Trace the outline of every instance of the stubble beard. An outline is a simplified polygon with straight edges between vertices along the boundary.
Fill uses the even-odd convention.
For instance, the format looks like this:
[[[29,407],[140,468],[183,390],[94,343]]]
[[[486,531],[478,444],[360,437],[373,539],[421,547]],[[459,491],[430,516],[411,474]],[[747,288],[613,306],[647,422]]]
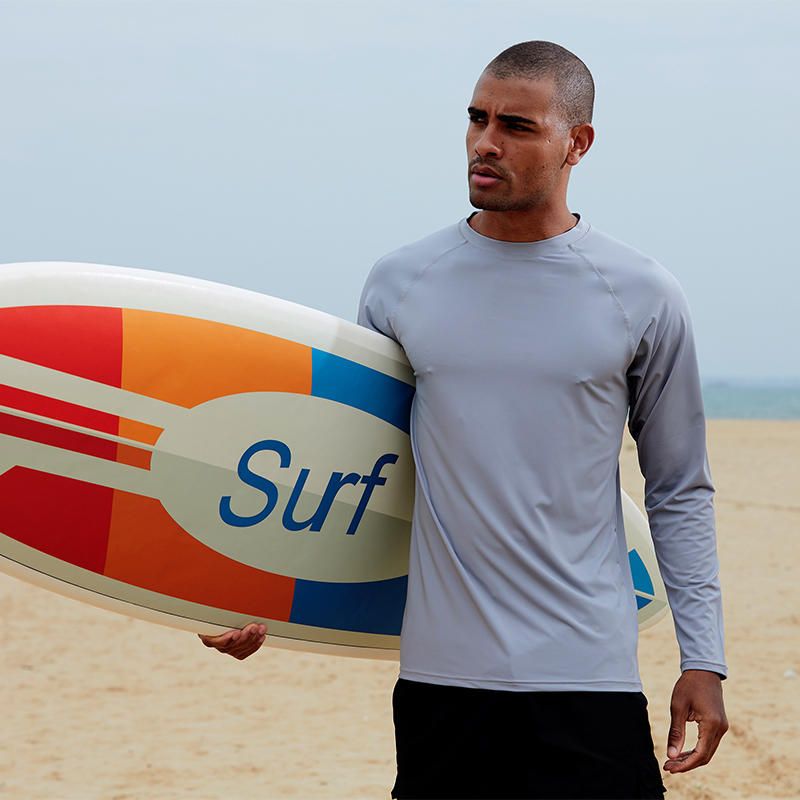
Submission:
[[[475,208],[482,210],[495,212],[528,211],[536,208],[544,204],[545,197],[543,192],[534,193],[521,198],[492,196],[479,190],[470,189],[469,196],[470,204]]]

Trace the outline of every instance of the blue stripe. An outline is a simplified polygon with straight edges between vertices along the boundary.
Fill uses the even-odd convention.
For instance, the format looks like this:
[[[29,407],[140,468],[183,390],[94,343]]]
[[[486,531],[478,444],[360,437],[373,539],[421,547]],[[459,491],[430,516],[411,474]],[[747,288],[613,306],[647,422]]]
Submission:
[[[652,580],[638,552],[635,549],[628,552],[631,571],[635,590],[651,595],[655,594]]]
[[[410,413],[414,390],[413,386],[373,369],[341,357],[316,349],[312,349],[312,395],[336,401],[367,412],[395,426],[408,433],[410,429]]]
[[[643,597],[636,595],[637,610],[640,610],[647,605],[653,601],[649,598]]]
[[[407,588],[407,575],[392,579],[363,583],[331,583],[296,579],[293,600],[289,622],[332,629],[389,635],[400,635]]]

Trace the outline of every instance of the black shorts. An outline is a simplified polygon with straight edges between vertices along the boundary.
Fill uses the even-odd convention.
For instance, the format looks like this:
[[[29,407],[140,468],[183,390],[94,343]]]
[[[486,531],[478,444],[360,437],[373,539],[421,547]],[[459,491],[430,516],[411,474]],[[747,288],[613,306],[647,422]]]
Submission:
[[[653,747],[645,695],[631,692],[514,692],[435,685],[399,679],[394,689],[393,704],[397,758],[397,778],[391,797],[404,799],[473,798],[594,798],[652,798],[662,800],[665,790]]]

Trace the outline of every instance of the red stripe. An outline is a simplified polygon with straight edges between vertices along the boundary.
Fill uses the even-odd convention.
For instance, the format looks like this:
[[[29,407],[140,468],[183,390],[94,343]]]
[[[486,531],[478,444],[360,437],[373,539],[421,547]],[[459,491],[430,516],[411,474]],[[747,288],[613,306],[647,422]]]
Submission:
[[[68,422],[108,433],[117,434],[119,429],[119,416],[99,411],[10,386],[0,384],[0,405],[26,411],[50,418]]]
[[[105,565],[113,492],[109,488],[15,466],[0,476],[0,530],[19,541],[70,563],[101,573]],[[30,306],[0,309],[0,353],[113,386],[121,385],[122,337],[122,309],[73,306]],[[0,432],[109,460],[115,460],[117,446],[115,442],[0,413]],[[45,408],[47,415],[114,433],[118,432],[118,421],[85,409],[81,418],[75,416],[75,407],[55,401],[44,401],[29,393],[12,390],[4,396],[24,403],[24,409],[38,413]]]
[[[113,489],[18,467],[0,475],[0,529],[7,536],[54,557],[102,575],[105,565],[113,496]]]
[[[0,309],[0,353],[114,386],[121,386],[122,336],[122,309],[84,306],[56,306],[26,306]]]
[[[79,432],[63,429],[50,425],[0,412],[0,433],[6,434],[27,440],[36,442],[113,461],[116,461],[117,443]],[[6,497],[0,493],[0,498],[5,502]]]

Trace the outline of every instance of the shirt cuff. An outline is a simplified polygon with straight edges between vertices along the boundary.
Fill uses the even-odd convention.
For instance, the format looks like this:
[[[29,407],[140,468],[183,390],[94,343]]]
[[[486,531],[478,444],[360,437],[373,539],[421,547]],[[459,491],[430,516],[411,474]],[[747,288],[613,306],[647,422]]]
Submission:
[[[681,672],[688,670],[701,670],[713,672],[717,674],[723,680],[727,679],[728,670],[726,665],[721,663],[696,660],[689,660],[681,661]]]

